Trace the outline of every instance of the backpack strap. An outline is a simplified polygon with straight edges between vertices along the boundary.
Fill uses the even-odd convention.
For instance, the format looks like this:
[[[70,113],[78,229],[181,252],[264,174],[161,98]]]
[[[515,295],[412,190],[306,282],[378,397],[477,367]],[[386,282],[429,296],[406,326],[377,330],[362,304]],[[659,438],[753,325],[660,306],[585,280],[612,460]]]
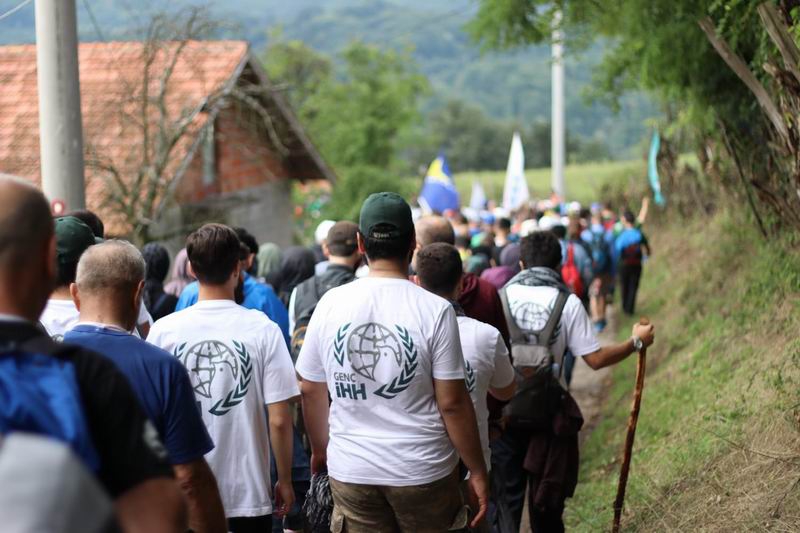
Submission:
[[[551,340],[556,328],[560,321],[566,303],[569,297],[569,293],[564,291],[559,290],[553,309],[545,326],[539,336],[539,343],[549,348]],[[554,361],[558,366],[558,376],[555,377],[561,382],[564,368],[563,360],[565,355],[565,350],[558,354],[553,354]]]
[[[518,326],[511,312],[506,291],[506,287],[497,292],[499,292],[503,310],[509,331],[510,339],[512,344],[523,344],[527,342],[527,339],[525,334]]]

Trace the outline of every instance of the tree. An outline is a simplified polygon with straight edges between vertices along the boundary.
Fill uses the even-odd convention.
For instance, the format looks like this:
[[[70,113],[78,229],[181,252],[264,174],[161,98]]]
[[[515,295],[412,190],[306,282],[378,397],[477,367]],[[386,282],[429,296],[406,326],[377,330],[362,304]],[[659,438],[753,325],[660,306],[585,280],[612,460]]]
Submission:
[[[595,95],[612,102],[629,89],[645,89],[657,95],[673,118],[673,124],[690,130],[700,161],[712,166],[703,169],[719,181],[702,192],[712,196],[720,186],[738,196],[748,196],[754,187],[762,203],[787,223],[800,229],[800,197],[794,193],[800,184],[798,157],[800,153],[794,123],[800,108],[800,81],[794,71],[800,57],[795,42],[800,11],[794,0],[759,2],[743,0],[614,0],[613,5],[586,0],[564,0],[557,5],[564,11],[563,23],[574,47],[585,44],[587,34],[608,37],[615,43],[595,73]],[[549,40],[556,5],[541,0],[482,0],[478,14],[470,26],[474,36],[493,49]],[[722,173],[718,166],[727,160],[729,169]],[[674,162],[661,161],[674,168]]]
[[[189,62],[195,57],[188,52],[194,42],[213,36],[219,27],[202,8],[189,8],[178,13],[155,15],[148,25],[136,65],[141,65],[141,70],[130,73],[123,68],[117,73],[119,86],[109,85],[110,96],[103,118],[86,131],[87,169],[104,182],[104,210],[126,227],[131,239],[139,245],[151,240],[151,230],[172,200],[178,177],[183,174],[191,160],[191,156],[213,132],[214,119],[222,108],[233,106],[248,110],[269,137],[276,152],[280,155],[288,154],[269,112],[260,97],[267,89],[238,78],[235,83],[228,83],[201,99],[189,101],[175,91],[176,83],[173,79],[179,64]],[[127,139],[135,139],[123,152],[109,151],[102,145],[110,130]]]

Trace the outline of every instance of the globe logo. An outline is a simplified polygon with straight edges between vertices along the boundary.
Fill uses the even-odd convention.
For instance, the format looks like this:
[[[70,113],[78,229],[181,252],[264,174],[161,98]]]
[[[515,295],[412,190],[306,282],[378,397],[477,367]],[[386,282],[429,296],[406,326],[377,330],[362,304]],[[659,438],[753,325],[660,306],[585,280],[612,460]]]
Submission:
[[[538,303],[528,301],[518,305],[512,305],[512,315],[519,328],[528,333],[533,337],[544,329],[552,311]],[[557,324],[552,336],[550,344],[552,345],[559,336],[560,328],[560,323]]]
[[[375,370],[382,359],[386,358],[393,359],[399,367],[401,363],[402,351],[400,343],[396,336],[389,328],[377,323],[368,323],[357,327],[351,333],[347,342],[348,357],[353,371],[366,378],[375,381]]]
[[[186,351],[183,356],[183,364],[194,378],[192,380],[195,384],[194,389],[197,394],[207,398],[211,398],[211,386],[215,378],[228,370],[231,380],[237,380],[239,368],[239,363],[230,348],[220,341],[212,340],[206,340],[196,344]]]

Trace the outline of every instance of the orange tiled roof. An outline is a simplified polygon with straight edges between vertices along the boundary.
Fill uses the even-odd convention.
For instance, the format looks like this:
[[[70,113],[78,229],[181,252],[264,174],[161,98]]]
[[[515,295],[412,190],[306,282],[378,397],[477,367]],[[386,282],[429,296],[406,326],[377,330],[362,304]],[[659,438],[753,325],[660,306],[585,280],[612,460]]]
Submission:
[[[141,159],[141,128],[135,125],[137,106],[143,89],[144,65],[144,44],[140,42],[110,42],[106,43],[84,43],[79,45],[79,61],[84,140],[87,156],[113,161],[123,171],[130,171]],[[38,104],[35,45],[0,46],[0,172],[18,175],[40,183],[39,159]],[[168,114],[174,121],[186,110],[200,107],[207,97],[219,89],[231,78],[247,55],[248,44],[241,41],[188,41],[169,79],[166,101]],[[86,177],[87,207],[104,213],[106,183],[87,164]],[[166,43],[165,47],[155,58],[151,72],[154,78],[149,83],[151,94],[158,90],[161,75],[179,43]],[[176,167],[191,146],[191,134],[176,149],[174,163]],[[207,116],[201,112],[192,123],[192,128],[199,128]],[[149,120],[156,121],[152,112]]]

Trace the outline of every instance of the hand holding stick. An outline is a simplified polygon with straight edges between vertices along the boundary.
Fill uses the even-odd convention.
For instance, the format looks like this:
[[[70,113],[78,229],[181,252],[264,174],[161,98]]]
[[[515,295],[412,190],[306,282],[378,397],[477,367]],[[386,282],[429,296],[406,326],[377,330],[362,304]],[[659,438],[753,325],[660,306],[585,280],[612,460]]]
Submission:
[[[622,512],[632,453],[633,446],[640,408],[645,376],[646,364],[646,347],[643,347],[639,353],[637,364],[636,381],[631,412],[628,423],[627,432],[616,498],[614,504],[614,516],[612,532],[616,533],[619,531]],[[649,325],[650,321],[646,318],[641,318],[639,324],[645,326]]]

